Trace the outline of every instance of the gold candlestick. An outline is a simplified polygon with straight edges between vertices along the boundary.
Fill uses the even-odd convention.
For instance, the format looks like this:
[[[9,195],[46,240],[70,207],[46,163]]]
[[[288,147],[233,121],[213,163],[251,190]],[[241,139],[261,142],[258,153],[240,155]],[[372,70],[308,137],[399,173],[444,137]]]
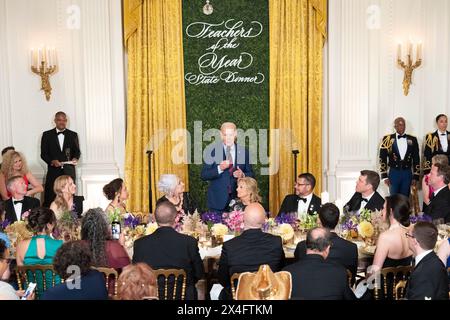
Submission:
[[[51,97],[52,89],[50,82],[50,76],[54,74],[58,71],[58,67],[56,63],[56,53],[53,49],[52,53],[49,49],[48,51],[44,49],[41,55],[41,50],[38,50],[36,53],[32,52],[32,60],[31,71],[36,74],[40,76],[41,80],[41,90],[43,90],[45,94],[46,100],[49,101]]]
[[[420,44],[417,45],[417,52],[416,57],[417,61],[413,64],[412,55],[412,43],[408,43],[407,60],[406,64],[402,59],[401,54],[401,45],[399,45],[397,61],[398,64],[404,71],[403,88],[404,94],[406,97],[409,93],[410,86],[412,82],[412,77],[413,71],[417,68],[421,66],[422,62],[421,55],[422,45]]]

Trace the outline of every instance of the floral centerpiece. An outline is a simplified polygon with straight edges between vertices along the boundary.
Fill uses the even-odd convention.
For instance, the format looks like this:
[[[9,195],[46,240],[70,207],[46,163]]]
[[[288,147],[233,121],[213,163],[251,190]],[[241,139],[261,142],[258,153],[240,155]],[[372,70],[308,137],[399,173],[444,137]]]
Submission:
[[[145,235],[149,235],[156,231],[158,228],[158,224],[155,222],[151,222],[153,223],[149,223],[146,227],[145,231]]]
[[[216,224],[220,224],[223,222],[222,219],[222,214],[216,212],[210,211],[212,212],[206,212],[201,215],[201,219],[203,223],[205,223],[208,227],[209,230],[211,230],[212,226]]]
[[[11,224],[8,221],[8,225],[7,223],[2,224],[2,227],[4,227],[4,231],[7,235],[11,243],[11,254],[14,255],[16,251],[17,244],[19,241],[26,240],[32,238],[33,234],[30,230],[28,226],[28,222],[25,220],[26,221],[20,220],[22,221],[17,221]]]
[[[309,230],[318,226],[317,219],[318,221],[318,215],[315,211],[313,215],[308,214],[304,215],[303,218],[300,219],[299,228],[305,230]]]
[[[76,212],[72,211],[66,211],[61,214],[59,221],[58,219],[57,225],[53,232],[54,238],[64,240],[64,242],[75,240],[79,240],[81,231],[81,225],[80,221]]]
[[[223,223],[232,231],[236,233],[240,233],[243,231],[244,227],[243,211],[233,211],[229,213],[223,213],[222,217],[223,219]]]
[[[278,234],[282,237],[283,241],[283,243],[287,243],[288,242],[294,238],[294,230],[291,224],[285,223],[283,223],[278,226]]]
[[[281,225],[285,224],[290,225],[293,229],[294,230],[298,230],[298,229],[300,225],[300,221],[297,217],[296,213],[281,213],[274,219],[275,225]]]
[[[412,224],[416,224],[418,222],[432,222],[432,217],[424,214],[420,214],[416,215],[411,215],[410,218],[410,223]]]
[[[379,234],[382,227],[382,220],[380,211],[373,211],[366,209],[362,209],[357,213],[353,213],[347,212],[342,216],[341,222],[342,234],[344,238],[350,239],[359,237],[366,241],[367,245],[372,245],[376,241],[375,237]]]

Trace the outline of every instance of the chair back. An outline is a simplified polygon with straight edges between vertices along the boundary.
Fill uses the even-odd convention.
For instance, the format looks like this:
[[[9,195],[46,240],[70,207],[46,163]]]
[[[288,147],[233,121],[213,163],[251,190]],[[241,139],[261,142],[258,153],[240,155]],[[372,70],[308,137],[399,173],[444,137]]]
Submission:
[[[405,280],[401,280],[396,284],[394,293],[395,295],[395,300],[403,300],[406,294],[407,281]]]
[[[155,269],[154,272],[156,276],[157,280],[158,288],[158,300],[184,300],[186,291],[186,272],[182,269]]]
[[[230,280],[232,293],[233,300],[236,300],[236,289],[238,285],[240,275],[242,274],[240,273],[235,273],[231,276]]]
[[[379,271],[379,281],[375,281],[374,286],[374,296],[375,300],[386,299],[390,298],[395,299],[402,299],[405,293],[406,284],[409,279],[412,270],[412,266],[399,266],[397,267],[392,267],[384,268]],[[401,285],[397,288],[397,285],[401,281],[405,281]],[[403,285],[405,287],[401,290],[399,295],[397,289],[401,289]]]
[[[115,299],[117,296],[118,276],[118,272],[114,268],[100,267],[92,267],[92,269],[96,270],[102,273],[105,279],[105,283],[107,292],[110,299]]]
[[[56,281],[57,275],[54,270],[53,265],[26,265],[24,266],[17,266],[16,273],[17,281],[19,290],[26,290],[30,282],[35,282],[37,285],[35,292],[36,298],[38,300],[43,292],[61,282],[64,282],[64,280]]]

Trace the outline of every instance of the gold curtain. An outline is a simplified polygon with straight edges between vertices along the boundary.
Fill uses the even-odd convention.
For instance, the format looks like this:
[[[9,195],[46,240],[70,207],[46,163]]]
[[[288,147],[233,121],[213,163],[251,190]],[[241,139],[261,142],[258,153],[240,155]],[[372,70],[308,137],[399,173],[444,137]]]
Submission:
[[[151,169],[151,182],[153,194],[152,201],[154,206],[158,195],[156,187],[160,174],[169,173],[177,174],[188,187],[188,178],[186,160],[186,137],[181,133],[172,139],[172,133],[178,129],[186,130],[183,52],[182,19],[182,5],[181,0],[170,1],[152,0],[124,0],[124,35],[128,56],[127,134],[126,141],[125,180],[130,193],[130,197],[127,203],[128,210],[150,212],[148,194],[148,164],[146,152],[148,148],[154,151]]]
[[[322,107],[323,47],[326,38],[327,0],[269,0],[270,48],[270,126],[272,133],[270,142],[272,167],[276,172],[275,157],[279,156],[278,173],[270,176],[270,211],[276,216],[284,196],[293,192],[294,178],[294,166],[292,150],[298,149],[300,153],[298,158],[297,173],[310,172],[316,177],[317,181],[315,192],[320,194],[322,173]],[[273,129],[279,129],[279,139],[274,138]]]

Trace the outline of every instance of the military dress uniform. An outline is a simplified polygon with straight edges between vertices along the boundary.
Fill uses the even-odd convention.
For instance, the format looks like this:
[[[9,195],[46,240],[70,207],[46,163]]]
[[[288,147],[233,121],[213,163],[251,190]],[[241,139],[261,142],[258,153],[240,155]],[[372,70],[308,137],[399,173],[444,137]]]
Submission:
[[[449,159],[450,164],[450,132],[446,131],[446,133],[439,133],[439,131],[435,131],[435,132],[427,134],[425,141],[424,154],[424,161],[423,167],[424,171],[424,175],[429,174],[431,170],[433,156],[440,154],[446,155]],[[441,137],[447,141],[447,146],[443,146],[441,142]]]
[[[400,135],[396,133],[384,137],[381,143],[379,157],[381,178],[384,179],[389,178],[390,182],[390,193],[391,195],[399,193],[409,197],[412,179],[418,181],[420,176],[420,163],[419,148],[417,138],[406,134]],[[396,142],[402,139],[406,139],[406,151],[403,158],[402,158],[398,143]]]

